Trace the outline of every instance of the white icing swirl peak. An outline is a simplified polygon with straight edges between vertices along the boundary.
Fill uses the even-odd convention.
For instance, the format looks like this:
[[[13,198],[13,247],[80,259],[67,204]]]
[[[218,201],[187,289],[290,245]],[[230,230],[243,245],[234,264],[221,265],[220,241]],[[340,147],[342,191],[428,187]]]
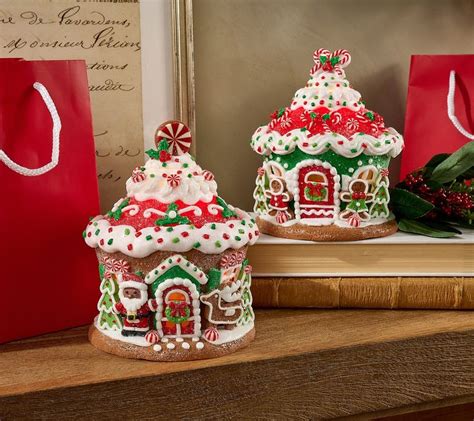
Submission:
[[[171,203],[180,200],[187,204],[191,205],[197,203],[198,201],[209,202],[217,195],[217,185],[214,179],[207,179],[206,172],[193,159],[188,153],[171,157],[171,159],[165,162],[155,159],[148,160],[145,165],[135,171],[143,173],[144,177],[136,177],[133,175],[126,181],[127,197],[133,197],[139,201],[143,201],[153,199],[163,203]]]

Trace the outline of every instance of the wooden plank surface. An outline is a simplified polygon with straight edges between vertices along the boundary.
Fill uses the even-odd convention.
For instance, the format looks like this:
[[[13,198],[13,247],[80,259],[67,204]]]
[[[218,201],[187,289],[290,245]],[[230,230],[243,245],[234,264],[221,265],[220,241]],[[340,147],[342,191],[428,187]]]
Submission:
[[[221,418],[255,417],[270,418],[318,418],[356,415],[461,398],[465,401],[474,401],[474,313],[441,311],[305,310],[270,310],[257,312],[257,338],[251,346],[234,354],[219,359],[184,363],[157,363],[122,359],[97,351],[87,342],[86,327],[0,346],[0,418],[30,416],[47,417],[106,415],[112,406],[125,417],[148,415],[160,417]]]

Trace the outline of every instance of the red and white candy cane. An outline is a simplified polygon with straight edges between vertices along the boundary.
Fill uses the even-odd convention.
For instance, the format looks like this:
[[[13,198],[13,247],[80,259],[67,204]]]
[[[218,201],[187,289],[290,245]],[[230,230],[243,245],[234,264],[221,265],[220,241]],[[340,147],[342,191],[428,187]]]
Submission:
[[[159,126],[155,135],[155,142],[158,146],[160,142],[164,139],[168,142],[168,151],[171,155],[176,156],[182,155],[189,152],[192,141],[192,136],[189,128],[183,123],[177,120],[171,120],[173,121],[168,121]]]
[[[336,50],[332,53],[326,49],[317,49],[313,54],[313,60],[315,63],[311,70],[312,76],[317,70],[322,69],[328,71],[332,71],[339,75],[343,75],[342,67],[343,68],[350,64],[351,60],[350,54],[347,50],[341,49]],[[337,62],[333,62],[335,58],[338,58]]]

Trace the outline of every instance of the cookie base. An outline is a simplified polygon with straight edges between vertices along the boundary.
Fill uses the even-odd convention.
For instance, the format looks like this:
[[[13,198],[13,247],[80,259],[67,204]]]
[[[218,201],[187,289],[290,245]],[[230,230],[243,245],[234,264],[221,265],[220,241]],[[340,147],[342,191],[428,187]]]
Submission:
[[[328,242],[335,241],[354,241],[388,236],[397,232],[398,228],[395,220],[391,220],[384,223],[360,228],[345,228],[334,225],[322,226],[310,226],[297,223],[287,227],[275,224],[257,216],[256,221],[261,233],[267,234],[278,237],[293,239]]]
[[[168,342],[159,342],[158,345],[162,348],[159,351],[155,350],[153,345],[144,347],[113,339],[105,335],[98,330],[95,325],[91,325],[88,332],[89,339],[93,346],[105,352],[122,357],[134,359],[140,359],[152,361],[188,361],[215,358],[232,353],[248,345],[255,338],[255,329],[254,327],[243,336],[236,340],[218,345],[213,345],[200,337],[199,342],[194,341],[190,338],[186,338],[183,342],[177,342],[174,338],[170,338]],[[196,347],[197,343],[201,343],[205,346],[201,350]],[[183,343],[189,343],[189,350],[182,347]],[[167,348],[168,344],[175,345],[172,349]]]

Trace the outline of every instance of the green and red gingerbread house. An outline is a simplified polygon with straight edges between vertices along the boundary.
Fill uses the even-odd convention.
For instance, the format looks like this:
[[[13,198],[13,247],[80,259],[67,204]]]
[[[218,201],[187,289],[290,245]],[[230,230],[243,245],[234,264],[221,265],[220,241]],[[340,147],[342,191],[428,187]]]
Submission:
[[[116,203],[110,212],[92,219],[84,232],[85,243],[96,249],[101,280],[98,307],[99,314],[90,330],[90,341],[102,350],[122,356],[160,361],[176,361],[216,357],[231,352],[248,344],[254,338],[254,316],[250,291],[251,268],[246,258],[246,248],[257,240],[259,233],[256,223],[248,214],[227,204],[217,193],[217,185],[212,173],[201,168],[188,152],[191,141],[189,129],[182,122],[170,121],[159,127],[156,137],[157,149],[147,151],[150,158],[145,165],[135,169],[126,184],[128,194]]]
[[[386,126],[382,117],[377,113],[366,108],[359,93],[353,89],[345,76],[344,68],[349,65],[352,56],[345,50],[330,51],[320,48],[313,55],[314,62],[307,85],[296,92],[290,106],[273,112],[270,123],[257,129],[251,139],[251,147],[264,158],[263,166],[258,170],[254,194],[255,204],[254,210],[258,215],[257,222],[262,232],[283,237],[327,241],[336,240],[354,240],[388,235],[396,231],[396,224],[389,211],[388,170],[390,158],[398,155],[403,147],[403,137],[394,129]]]

